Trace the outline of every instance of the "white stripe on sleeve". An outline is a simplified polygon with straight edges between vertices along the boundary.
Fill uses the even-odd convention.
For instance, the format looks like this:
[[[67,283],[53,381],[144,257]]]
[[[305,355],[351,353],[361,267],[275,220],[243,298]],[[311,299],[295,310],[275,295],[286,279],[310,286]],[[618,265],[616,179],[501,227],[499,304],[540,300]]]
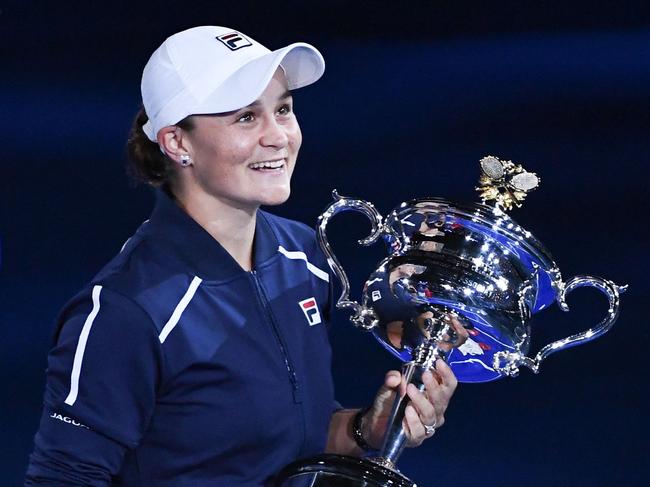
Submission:
[[[93,322],[97,315],[100,309],[100,294],[103,287],[99,285],[94,285],[92,292],[93,307],[84,324],[81,331],[78,342],[74,358],[71,376],[71,384],[70,391],[64,402],[71,406],[75,403],[78,393],[79,380],[84,353],[88,338]]]
[[[169,334],[177,324],[180,319],[182,314],[188,305],[202,281],[200,277],[195,276],[191,282],[186,292],[176,307],[170,318],[164,326],[159,336],[159,342],[163,344]]]
[[[301,260],[305,261],[308,270],[312,273],[317,277],[329,283],[329,274],[316,266],[309,262],[305,253],[300,251],[288,251],[283,247],[279,245],[278,251],[283,254],[286,258],[297,260]]]

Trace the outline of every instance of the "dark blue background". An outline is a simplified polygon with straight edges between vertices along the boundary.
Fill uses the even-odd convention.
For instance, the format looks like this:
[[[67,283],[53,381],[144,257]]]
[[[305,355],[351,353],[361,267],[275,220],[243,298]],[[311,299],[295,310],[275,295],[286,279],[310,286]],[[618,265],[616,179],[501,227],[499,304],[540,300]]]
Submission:
[[[420,485],[556,486],[645,485],[650,459],[648,436],[647,296],[649,119],[650,99],[650,22],[643,2],[571,2],[571,6],[539,2],[464,3],[407,2],[402,8],[391,2],[257,2],[169,2],[112,3],[3,2],[0,6],[0,146],[2,150],[0,313],[2,336],[0,362],[2,435],[0,466],[2,485],[20,485],[40,412],[46,357],[56,311],[114,254],[151,210],[151,191],[130,186],[124,174],[126,133],[139,104],[139,77],[149,55],[169,33],[204,23],[236,27],[272,48],[302,39],[320,48],[328,62],[324,79],[294,95],[304,138],[290,201],[276,212],[312,224],[329,201],[331,189],[373,201],[384,214],[403,199],[432,195],[474,202],[478,159],[488,153],[517,161],[542,176],[542,185],[512,217],[537,235],[552,252],[566,278],[585,272],[630,284],[616,328],[600,340],[548,359],[538,377],[524,370],[519,378],[478,385],[460,385],[447,414],[447,424],[421,448],[405,452],[399,466]],[[339,401],[350,406],[367,405],[387,369],[399,366],[369,335],[353,329],[344,313],[337,313],[333,327],[334,369]],[[569,300],[571,314],[550,309],[535,320],[534,347],[596,323],[605,311],[605,300],[594,291],[578,290]],[[349,273],[356,296],[384,249],[358,249],[353,242],[368,230],[362,217],[344,214],[330,226],[334,247]]]

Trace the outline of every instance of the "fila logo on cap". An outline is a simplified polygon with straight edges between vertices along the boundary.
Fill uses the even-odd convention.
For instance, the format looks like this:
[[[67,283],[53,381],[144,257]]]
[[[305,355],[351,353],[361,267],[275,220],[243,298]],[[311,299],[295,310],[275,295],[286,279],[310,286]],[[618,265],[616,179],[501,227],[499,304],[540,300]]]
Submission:
[[[241,48],[251,46],[252,44],[246,37],[238,32],[232,32],[215,37],[220,41],[228,48],[233,51],[237,50]]]
[[[298,303],[306,318],[310,326],[316,325],[321,323],[321,317],[315,298],[312,297],[301,301]]]

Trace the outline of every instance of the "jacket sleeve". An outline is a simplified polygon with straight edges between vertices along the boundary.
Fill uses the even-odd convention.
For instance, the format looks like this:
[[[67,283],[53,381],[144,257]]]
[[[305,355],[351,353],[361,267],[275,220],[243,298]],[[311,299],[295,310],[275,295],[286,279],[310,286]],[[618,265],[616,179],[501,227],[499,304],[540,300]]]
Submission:
[[[161,376],[162,354],[157,332],[148,314],[130,299],[96,284],[69,304],[59,317],[60,331],[54,347],[49,353],[43,412],[33,451],[29,461],[25,485],[67,486],[72,485],[107,486],[120,471],[125,452],[137,445],[150,420],[155,405],[156,389]]]

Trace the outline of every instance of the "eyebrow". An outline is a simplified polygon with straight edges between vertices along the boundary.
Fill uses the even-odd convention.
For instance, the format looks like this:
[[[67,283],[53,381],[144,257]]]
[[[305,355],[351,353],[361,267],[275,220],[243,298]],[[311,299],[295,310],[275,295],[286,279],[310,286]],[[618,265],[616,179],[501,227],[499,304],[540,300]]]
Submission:
[[[223,117],[231,116],[249,108],[257,107],[261,104],[259,100],[255,100],[255,101],[244,107],[234,110],[230,111],[211,114],[200,114],[203,115],[214,115],[218,116]],[[278,101],[287,99],[288,98],[292,98],[292,93],[290,90],[286,90],[285,92],[278,97]]]

